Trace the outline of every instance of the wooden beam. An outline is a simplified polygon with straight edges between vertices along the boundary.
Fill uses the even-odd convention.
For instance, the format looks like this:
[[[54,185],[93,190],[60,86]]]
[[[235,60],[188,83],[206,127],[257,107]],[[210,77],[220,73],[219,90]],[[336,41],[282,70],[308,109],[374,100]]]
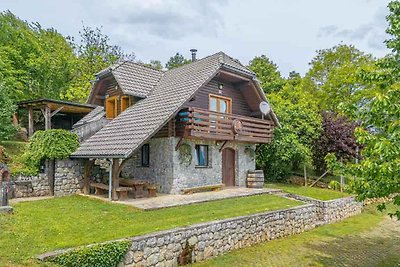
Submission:
[[[84,171],[84,176],[83,193],[87,195],[90,193],[90,175],[91,175],[94,164],[94,161],[92,160],[87,160],[86,162],[85,160]]]
[[[33,117],[33,109],[34,108],[30,107],[28,109],[28,137],[31,137],[33,135],[34,127],[33,122],[34,124]]]
[[[43,109],[42,107],[41,110],[45,120],[45,130],[47,130],[51,129],[51,112],[50,107],[47,106]]]
[[[222,152],[223,148],[224,149],[228,142],[228,140],[225,140],[220,149],[219,148],[219,152]]]
[[[55,115],[65,107],[63,106],[60,107],[54,111],[52,113],[51,111],[50,117],[53,117]]]

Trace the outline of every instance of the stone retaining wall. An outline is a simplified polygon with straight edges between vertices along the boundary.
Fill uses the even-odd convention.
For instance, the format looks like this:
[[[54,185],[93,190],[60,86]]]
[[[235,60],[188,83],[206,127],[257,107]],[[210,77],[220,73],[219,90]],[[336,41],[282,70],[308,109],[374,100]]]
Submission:
[[[83,164],[81,160],[65,159],[61,160],[55,160],[54,194],[56,196],[62,196],[74,194],[80,191],[83,187]],[[20,175],[12,178],[13,197],[17,198],[28,197],[46,196],[50,194],[50,189],[47,175],[45,173],[41,173],[36,176],[26,176]]]
[[[344,219],[351,216],[361,213],[363,205],[363,203],[355,201],[354,197],[352,196],[336,199],[326,201],[318,200],[313,198],[291,194],[286,194],[291,198],[296,199],[302,201],[306,203],[314,204],[316,207],[317,216],[319,220],[318,224],[327,224],[336,222]]]
[[[320,225],[338,221],[361,212],[363,203],[356,202],[353,197],[349,197],[327,201],[323,201],[301,196],[287,194],[283,197],[293,198],[310,203],[305,205],[289,209],[262,213],[222,220],[193,225],[126,239],[132,242],[130,247],[121,266],[176,266],[183,263],[197,262],[217,256],[236,249],[287,236],[310,230]],[[43,254],[37,257],[43,260],[65,253],[71,249]]]
[[[24,197],[30,197],[45,196],[49,195],[49,186],[47,176],[44,174],[40,174],[36,176],[23,176],[21,175],[17,177],[13,177],[13,181],[12,185],[13,191],[13,197],[19,198]]]

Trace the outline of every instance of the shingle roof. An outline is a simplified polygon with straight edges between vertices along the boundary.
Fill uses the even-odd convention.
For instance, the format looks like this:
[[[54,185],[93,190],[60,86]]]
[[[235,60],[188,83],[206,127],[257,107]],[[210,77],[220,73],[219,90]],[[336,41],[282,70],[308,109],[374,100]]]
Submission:
[[[154,69],[143,65],[129,61],[125,61],[115,66],[111,67],[111,71],[113,75],[117,81],[124,94],[132,95],[145,98],[159,81],[164,72],[160,70]]]
[[[98,106],[72,126],[74,127],[72,128],[76,128],[80,126],[89,122],[94,121],[99,119],[105,115],[104,107],[100,106]]]
[[[150,92],[147,97],[130,107],[109,123],[102,129],[82,144],[78,150],[71,155],[74,157],[107,158],[127,158],[139,147],[145,142],[170,119],[171,119],[183,104],[192,97],[196,90],[213,78],[218,70],[227,59],[222,52],[213,55],[175,69],[170,70],[162,74],[157,84]]]

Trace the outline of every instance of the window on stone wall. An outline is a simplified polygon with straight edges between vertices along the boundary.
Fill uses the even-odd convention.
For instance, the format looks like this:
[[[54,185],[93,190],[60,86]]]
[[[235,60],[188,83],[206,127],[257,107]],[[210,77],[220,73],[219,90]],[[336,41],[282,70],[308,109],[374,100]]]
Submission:
[[[144,144],[141,149],[141,166],[147,167],[149,166],[150,156],[149,154],[150,152],[149,144]]]
[[[195,156],[196,166],[204,167],[208,166],[209,161],[208,160],[208,145],[195,145]]]

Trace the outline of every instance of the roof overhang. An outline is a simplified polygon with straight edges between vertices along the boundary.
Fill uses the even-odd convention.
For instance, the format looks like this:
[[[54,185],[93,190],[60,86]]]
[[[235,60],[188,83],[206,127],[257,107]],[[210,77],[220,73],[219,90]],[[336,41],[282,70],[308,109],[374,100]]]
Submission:
[[[40,110],[44,107],[49,107],[51,111],[60,110],[61,113],[68,114],[86,114],[93,110],[97,106],[89,104],[83,104],[74,102],[42,98],[40,99],[22,101],[17,103],[18,108],[22,109],[23,108],[27,108],[25,109],[31,108],[34,110]]]

